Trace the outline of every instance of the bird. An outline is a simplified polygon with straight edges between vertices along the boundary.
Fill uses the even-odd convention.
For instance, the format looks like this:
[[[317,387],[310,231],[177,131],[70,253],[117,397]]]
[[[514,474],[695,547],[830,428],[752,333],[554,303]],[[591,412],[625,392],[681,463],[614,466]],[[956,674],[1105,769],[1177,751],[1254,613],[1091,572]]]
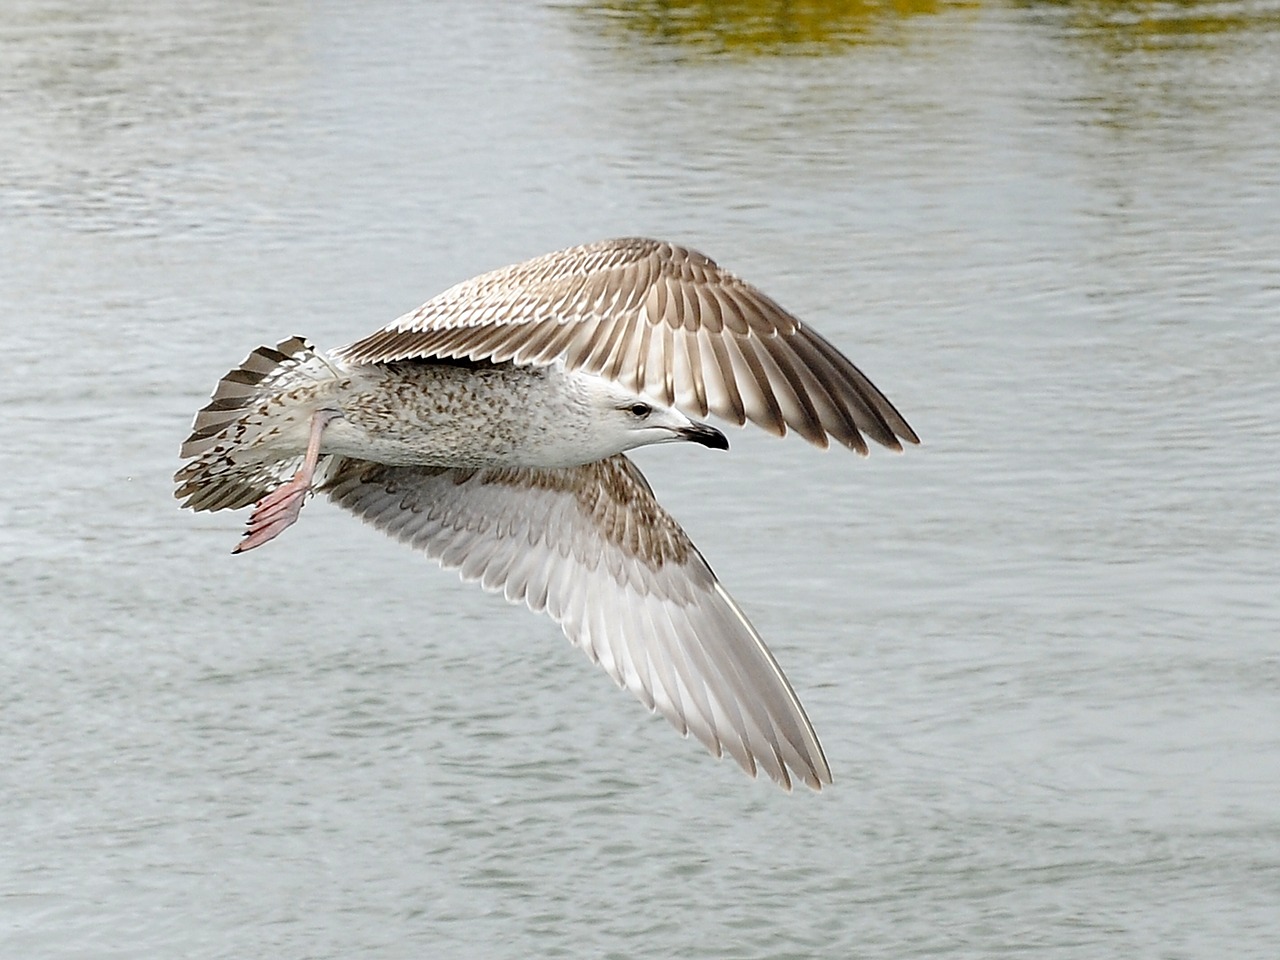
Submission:
[[[712,415],[740,427],[750,422],[779,437],[792,430],[819,448],[835,442],[866,456],[868,439],[897,452],[920,439],[882,392],[836,347],[756,288],[694,249],[660,239],[624,238],[571,247],[464,280],[362,339],[326,353],[298,335],[257,349],[221,379],[181,448],[175,495],[195,512],[254,507],[235,554],[259,548],[294,523],[314,492],[506,600],[549,615],[576,646],[644,704],[719,758],[728,753],[752,778],[763,772],[789,792],[795,779],[817,791],[833,781],[827,758],[799,698],[763,639],[676,520],[664,510],[626,450],[650,444],[685,441],[727,450],[726,434],[701,419]]]

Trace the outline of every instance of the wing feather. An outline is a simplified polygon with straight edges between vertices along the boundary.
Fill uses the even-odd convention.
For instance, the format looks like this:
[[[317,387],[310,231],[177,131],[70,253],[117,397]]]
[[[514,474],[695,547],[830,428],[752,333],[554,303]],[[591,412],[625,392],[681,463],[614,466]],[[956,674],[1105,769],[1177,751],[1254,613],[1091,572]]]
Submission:
[[[711,412],[739,425],[749,420],[778,436],[790,428],[821,447],[832,439],[865,453],[863,434],[890,448],[901,449],[900,439],[915,444],[919,438],[889,401],[842,353],[763,293],[694,250],[655,240],[628,238],[574,247],[482,275],[455,286],[373,334],[342,349],[338,355],[353,363],[378,363],[409,359],[460,358],[539,365],[558,362],[604,376],[699,417]]]
[[[465,470],[383,465],[357,460],[344,460],[322,488],[336,503],[488,589],[556,619],[570,640],[646,706],[664,715],[682,734],[691,734],[715,755],[730,754],[750,775],[761,769],[788,789],[794,777],[817,789],[830,781],[830,773],[815,734],[792,688],[766,646],[677,523],[661,508],[636,466],[620,455],[574,468]]]
[[[730,354],[735,374],[735,381],[741,386],[745,412],[749,420],[778,436],[784,435],[786,426],[781,407],[756,350],[756,341],[746,338],[730,342],[733,349]]]
[[[728,421],[740,426],[746,422],[745,408],[734,372],[729,345],[724,338],[704,332],[707,349],[700,352],[703,358],[712,357],[705,368],[709,408],[716,410]]]

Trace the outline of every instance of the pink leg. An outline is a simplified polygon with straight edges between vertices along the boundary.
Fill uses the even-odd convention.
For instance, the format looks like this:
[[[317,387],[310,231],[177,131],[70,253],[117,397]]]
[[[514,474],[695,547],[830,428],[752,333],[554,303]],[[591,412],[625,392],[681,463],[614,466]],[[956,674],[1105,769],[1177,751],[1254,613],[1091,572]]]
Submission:
[[[257,503],[249,519],[244,539],[234,548],[233,553],[241,553],[255,548],[272,540],[297,520],[311,486],[320,451],[321,436],[328,423],[340,415],[331,411],[319,411],[312,416],[308,447],[302,464],[292,479],[269,494]]]

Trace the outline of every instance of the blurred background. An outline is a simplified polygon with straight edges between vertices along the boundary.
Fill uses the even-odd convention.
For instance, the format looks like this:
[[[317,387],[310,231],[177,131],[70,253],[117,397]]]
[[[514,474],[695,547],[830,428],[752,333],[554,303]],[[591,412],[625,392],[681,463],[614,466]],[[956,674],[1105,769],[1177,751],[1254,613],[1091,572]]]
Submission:
[[[1280,423],[1280,3],[1131,0],[1040,2],[239,2],[232,0],[7,0],[0,13],[0,954],[21,958],[468,957],[1280,957]],[[483,594],[319,500],[270,548],[232,558],[244,515],[181,513],[171,495],[178,446],[218,378],[254,347],[299,333],[328,348],[353,341],[464,277],[577,242],[639,233],[685,242],[752,281],[836,343],[891,397],[925,441],[902,455],[857,456],[741,431],[729,453],[667,447],[635,457],[771,645],[806,705],[836,774],[830,791],[787,795],[703,754],[620,692],[546,621]]]

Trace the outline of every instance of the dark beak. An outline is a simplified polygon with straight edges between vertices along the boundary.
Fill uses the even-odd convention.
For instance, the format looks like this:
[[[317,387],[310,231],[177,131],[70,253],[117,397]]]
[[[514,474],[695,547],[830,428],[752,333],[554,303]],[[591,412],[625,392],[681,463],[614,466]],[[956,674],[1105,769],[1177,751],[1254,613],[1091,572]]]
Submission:
[[[729,449],[729,442],[723,433],[717,429],[708,425],[700,423],[694,423],[689,426],[676,431],[676,435],[682,440],[692,441],[711,448],[725,450]]]

